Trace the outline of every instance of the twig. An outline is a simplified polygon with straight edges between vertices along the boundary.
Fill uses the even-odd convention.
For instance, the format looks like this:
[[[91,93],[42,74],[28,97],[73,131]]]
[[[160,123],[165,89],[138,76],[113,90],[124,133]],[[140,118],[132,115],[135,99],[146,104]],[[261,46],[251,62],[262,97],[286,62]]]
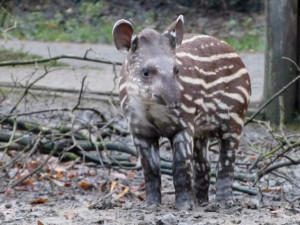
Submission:
[[[105,149],[113,151],[117,151],[128,154],[135,157],[137,156],[137,154],[135,150],[133,150],[126,145],[122,143],[102,143],[100,142],[92,143],[88,141],[78,141],[78,145],[83,149],[86,151],[91,151],[95,150],[94,144],[97,144],[98,147],[100,151]],[[70,140],[63,139],[59,139],[54,141],[49,140],[45,140],[41,143],[40,148],[46,153],[50,151],[48,150],[51,150],[53,146],[55,146],[57,150],[57,152],[61,152],[66,145],[70,145]],[[29,134],[25,137],[23,137],[21,133],[16,133],[14,138],[20,138],[18,141],[14,140],[17,143],[21,145],[26,146],[32,143],[32,138]],[[0,131],[0,141],[4,142],[9,140],[11,136],[11,133],[9,132]]]
[[[284,104],[284,100],[282,95],[280,96],[279,97],[279,109],[280,113],[279,111],[280,116],[279,127],[279,129],[283,135],[284,129],[284,125],[285,115]]]
[[[254,181],[254,185],[264,176],[269,173],[273,171],[282,167],[290,166],[292,165],[296,165],[300,164],[300,159],[295,159],[292,161],[286,161],[275,163],[274,163],[267,168],[258,172],[257,174],[257,178],[255,182]]]
[[[73,112],[78,108],[81,102],[81,99],[83,91],[85,79],[88,77],[86,76],[84,76],[81,83],[81,88],[79,94],[78,100],[76,105],[74,107],[72,111]]]
[[[261,160],[262,154],[259,154],[250,166],[248,170],[249,173],[251,173],[251,172],[257,165],[260,160]]]
[[[246,125],[251,122],[252,122],[253,119],[264,109],[275,99],[284,92],[292,85],[298,80],[300,79],[300,74],[298,74],[293,80],[286,85],[280,90],[276,93],[266,102],[249,118],[244,124],[245,125]],[[289,61],[294,63],[294,65],[296,65],[298,72],[300,72],[300,68],[298,67],[296,63],[289,59],[285,57],[282,58],[285,59]]]
[[[12,61],[0,62],[0,67],[6,66],[10,66],[27,65],[39,63],[44,63],[57,60],[60,59],[69,59],[78,60],[87,61],[105,64],[118,65],[122,65],[122,63],[120,62],[114,62],[106,60],[102,60],[86,57],[86,55],[83,57],[76,56],[70,55],[61,55],[53,57],[42,59],[29,60],[21,61]]]
[[[44,91],[60,92],[67,93],[78,93],[78,90],[62,88],[52,88],[44,86],[35,85],[30,88],[31,90]],[[93,91],[88,91],[87,93],[92,95],[96,95],[109,97],[111,96],[116,97],[120,96],[116,93],[107,92]],[[24,89],[25,88],[23,85],[19,84],[12,84],[8,82],[0,82],[0,86],[5,87],[20,89]]]
[[[55,71],[61,68],[56,68],[49,71],[48,70],[46,66],[44,67],[45,71],[44,74],[43,74],[37,78],[27,86],[26,87],[22,95],[14,106],[10,111],[11,114],[17,107],[23,99],[27,94],[30,88],[36,83],[40,80],[44,78],[45,76],[51,72]]]

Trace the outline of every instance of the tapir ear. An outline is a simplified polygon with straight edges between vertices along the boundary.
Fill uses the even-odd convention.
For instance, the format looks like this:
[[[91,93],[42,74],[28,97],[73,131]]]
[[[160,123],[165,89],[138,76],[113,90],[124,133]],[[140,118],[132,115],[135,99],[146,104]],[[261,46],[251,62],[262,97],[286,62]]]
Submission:
[[[183,39],[184,31],[184,18],[181,14],[165,31],[165,33],[170,33],[175,39],[177,45],[180,45]]]
[[[114,43],[117,49],[121,51],[129,51],[131,44],[132,35],[134,34],[134,30],[132,25],[129,21],[122,19],[120,20],[119,20],[115,23],[112,31]]]

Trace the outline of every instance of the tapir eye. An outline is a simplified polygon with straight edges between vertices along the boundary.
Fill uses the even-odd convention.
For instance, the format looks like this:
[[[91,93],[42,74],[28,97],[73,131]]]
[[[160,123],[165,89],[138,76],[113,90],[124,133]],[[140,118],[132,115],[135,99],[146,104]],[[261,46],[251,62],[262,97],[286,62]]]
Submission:
[[[149,69],[145,68],[143,68],[142,71],[142,76],[145,77],[149,77]]]

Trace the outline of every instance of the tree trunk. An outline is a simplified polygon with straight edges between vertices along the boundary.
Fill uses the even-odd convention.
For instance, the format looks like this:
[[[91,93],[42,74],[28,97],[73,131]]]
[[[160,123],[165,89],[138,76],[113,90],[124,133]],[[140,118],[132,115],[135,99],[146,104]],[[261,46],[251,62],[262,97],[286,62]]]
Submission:
[[[299,37],[298,22],[299,12],[298,8],[300,4],[300,0],[266,0],[266,31],[265,72],[264,95],[264,99],[267,100],[285,85],[294,78],[297,73],[295,66],[286,60],[283,60],[282,57],[286,57],[296,62],[298,61],[299,47]],[[291,122],[299,109],[297,106],[299,102],[299,85],[293,85],[283,94],[285,113],[285,122]],[[265,115],[267,120],[277,123],[279,122],[279,101],[277,99],[267,107]]]
[[[297,61],[299,68],[300,66],[300,0],[298,0],[298,28],[297,32],[298,36],[297,55],[298,60]],[[299,115],[300,109],[300,81],[298,81],[297,84],[298,97],[297,102],[297,108]],[[299,72],[300,74],[300,71]]]

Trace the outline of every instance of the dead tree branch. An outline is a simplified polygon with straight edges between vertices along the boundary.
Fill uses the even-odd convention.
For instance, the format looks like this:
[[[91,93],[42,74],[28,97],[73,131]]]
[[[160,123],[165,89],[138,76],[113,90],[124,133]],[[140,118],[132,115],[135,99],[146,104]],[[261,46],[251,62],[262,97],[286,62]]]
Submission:
[[[29,65],[33,65],[39,63],[46,63],[51,61],[55,61],[61,59],[69,59],[86,61],[98,63],[114,65],[122,65],[122,63],[120,62],[114,62],[106,60],[102,60],[93,58],[90,58],[85,55],[84,57],[69,55],[61,55],[57,56],[48,58],[31,60],[21,61],[12,61],[0,62],[0,67],[7,66],[16,66]]]
[[[297,69],[297,70],[299,73],[294,79],[287,84],[281,89],[276,93],[269,99],[253,114],[244,124],[245,125],[246,125],[251,122],[252,122],[255,117],[264,109],[273,101],[284,92],[292,85],[297,82],[300,78],[300,68],[295,62],[288,58],[284,57],[282,58],[286,60],[287,60],[294,64]]]

